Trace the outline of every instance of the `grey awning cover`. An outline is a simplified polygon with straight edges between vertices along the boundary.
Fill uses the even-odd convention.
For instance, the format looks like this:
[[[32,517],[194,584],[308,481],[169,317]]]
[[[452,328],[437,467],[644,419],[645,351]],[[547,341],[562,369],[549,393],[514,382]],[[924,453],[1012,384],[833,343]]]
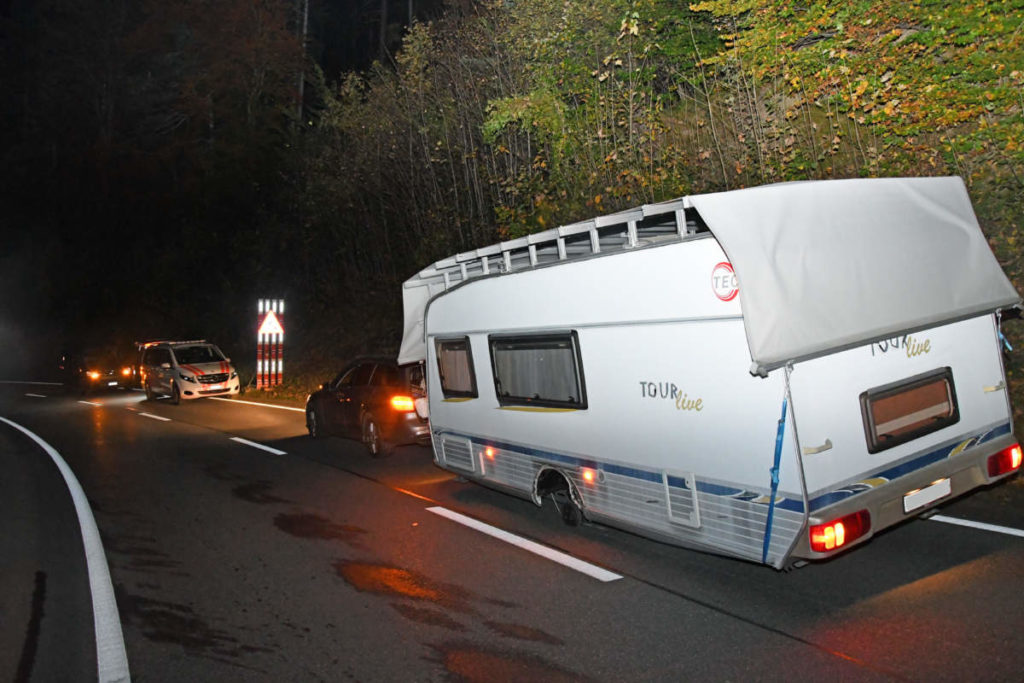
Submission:
[[[990,312],[1019,303],[1020,297],[998,264],[978,225],[964,184],[959,177],[861,179],[786,183],[688,198],[723,247],[737,276],[753,372],[764,373],[788,362],[806,359],[873,341]]]
[[[866,343],[980,315],[1018,304],[1021,298],[999,266],[980,229],[963,182],[959,177],[864,179],[794,182],[683,198],[683,203],[697,210],[725,252],[736,274],[753,372],[763,374],[784,364],[816,357]],[[460,255],[440,262],[409,279],[404,286],[405,326],[399,362],[425,360],[423,318],[430,299],[450,287],[448,273],[458,272]],[[563,227],[530,237],[556,236]]]

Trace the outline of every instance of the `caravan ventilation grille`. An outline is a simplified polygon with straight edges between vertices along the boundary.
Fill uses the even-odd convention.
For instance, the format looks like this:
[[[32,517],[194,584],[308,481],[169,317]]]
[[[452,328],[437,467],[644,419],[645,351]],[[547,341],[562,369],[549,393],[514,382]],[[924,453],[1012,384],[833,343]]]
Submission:
[[[475,471],[473,464],[472,449],[469,441],[465,439],[446,436],[442,438],[442,449],[444,460],[447,465],[471,472]]]

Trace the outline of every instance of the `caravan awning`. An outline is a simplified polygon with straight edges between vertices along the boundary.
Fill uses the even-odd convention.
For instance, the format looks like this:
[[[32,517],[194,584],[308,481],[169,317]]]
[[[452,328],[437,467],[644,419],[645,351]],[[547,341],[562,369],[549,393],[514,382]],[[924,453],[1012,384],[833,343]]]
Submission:
[[[688,233],[683,208],[694,208],[725,251],[736,273],[753,373],[764,374],[783,365],[1017,305],[1021,299],[993,256],[978,224],[963,182],[957,177],[930,178],[858,179],[785,183],[727,192],[693,196],[599,218],[602,225],[625,224],[626,249],[638,246],[647,229],[668,238],[660,227],[647,227],[639,221],[650,216],[673,217],[680,239]],[[399,362],[425,360],[423,319],[430,298],[475,276],[534,267],[538,250],[547,249],[561,260],[569,257],[564,239],[590,230],[592,244],[598,246],[597,221],[586,221],[443,259],[417,274],[403,285],[405,326]]]
[[[877,340],[971,317],[1017,304],[1021,299],[998,264],[978,225],[964,184],[959,177],[863,179],[787,183],[687,198],[722,246],[736,273],[753,371],[761,374],[790,362],[807,359]]]

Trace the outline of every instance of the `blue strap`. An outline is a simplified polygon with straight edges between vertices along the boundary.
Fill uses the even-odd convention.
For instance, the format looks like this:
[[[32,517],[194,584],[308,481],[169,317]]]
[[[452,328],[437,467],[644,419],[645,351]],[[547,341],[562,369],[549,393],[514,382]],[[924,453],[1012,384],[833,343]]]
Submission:
[[[1000,329],[998,333],[1000,339],[1008,352],[1013,352],[1013,348],[1010,344],[1007,339],[1004,335]]]
[[[771,480],[771,493],[763,544],[762,563],[767,563],[767,558],[770,542],[774,510],[778,486],[781,455],[784,436],[788,402],[788,396],[784,396],[782,407],[782,413],[778,423],[773,466],[770,470]]]

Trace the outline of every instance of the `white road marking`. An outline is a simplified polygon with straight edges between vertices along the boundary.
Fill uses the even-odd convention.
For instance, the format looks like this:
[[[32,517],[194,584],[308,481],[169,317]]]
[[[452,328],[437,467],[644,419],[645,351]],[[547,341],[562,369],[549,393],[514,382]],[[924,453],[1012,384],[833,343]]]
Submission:
[[[33,393],[26,393],[25,396],[28,397],[42,398],[46,398],[47,396],[39,394]]]
[[[153,414],[148,413],[144,412],[140,412],[139,415],[142,416],[161,421],[171,421],[171,419]]]
[[[243,444],[278,455],[285,455],[288,454],[284,451],[239,437],[231,437],[231,440]]]
[[[616,574],[562,552],[521,537],[466,516],[441,507],[429,507],[428,511],[456,522],[501,540],[585,574],[603,582],[608,582],[621,579],[621,575]]]
[[[990,524],[940,515],[932,515],[929,520],[994,532],[1024,538],[1024,530]]]
[[[221,397],[210,397],[210,400],[215,400],[261,407],[273,408],[299,412],[305,412],[305,408],[299,408],[258,402],[248,401],[237,399],[228,399]]]
[[[0,380],[0,384],[21,384],[28,385],[51,386],[63,386],[63,384],[59,382],[51,382],[29,381],[5,380]]]
[[[95,402],[83,400],[79,400],[78,402],[84,404],[93,406],[102,407],[102,403]]]
[[[84,545],[93,607],[98,669],[98,680],[102,683],[130,681],[130,676],[124,641],[109,570],[97,526],[85,494],[79,482],[61,455],[46,442],[31,431],[1,416],[1,421],[21,431],[34,441],[49,455],[60,471],[71,494],[80,526]]]

